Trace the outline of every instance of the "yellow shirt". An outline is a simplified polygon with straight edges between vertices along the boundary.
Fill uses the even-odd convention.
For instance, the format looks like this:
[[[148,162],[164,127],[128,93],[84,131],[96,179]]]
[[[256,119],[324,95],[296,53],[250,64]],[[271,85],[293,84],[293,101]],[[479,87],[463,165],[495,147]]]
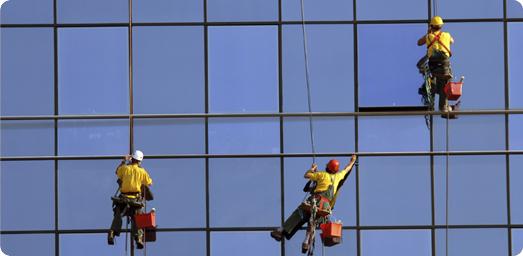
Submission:
[[[122,182],[121,187],[121,192],[124,193],[141,192],[141,186],[144,185],[148,186],[152,184],[152,180],[146,170],[137,164],[130,164],[128,165],[122,165],[117,169],[116,173],[118,177]]]
[[[449,58],[451,53],[447,50],[450,50],[450,46],[453,42],[454,41],[452,37],[449,33],[445,32],[441,32],[441,34],[439,38],[439,42],[437,39],[428,49],[428,56],[431,57],[433,53],[434,50],[443,51]],[[436,36],[436,35],[440,33],[440,31],[434,33],[430,33],[426,35],[426,45],[429,46],[434,40]]]
[[[331,174],[325,171],[317,172],[312,173],[310,180],[317,182],[317,187],[316,185],[315,193],[319,192],[323,192],[327,190],[330,185],[332,184],[331,180],[331,176],[332,176],[333,186],[333,195],[335,195],[337,191],[337,188],[339,183],[345,176],[350,169],[346,169],[348,170],[343,170],[335,174]]]

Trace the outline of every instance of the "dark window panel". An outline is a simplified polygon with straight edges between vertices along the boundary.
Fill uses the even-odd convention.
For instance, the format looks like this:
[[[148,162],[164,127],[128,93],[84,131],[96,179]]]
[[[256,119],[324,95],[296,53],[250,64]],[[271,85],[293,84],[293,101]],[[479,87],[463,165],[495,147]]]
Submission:
[[[176,119],[135,119],[134,132],[134,139],[135,147],[146,152],[150,155],[165,154],[205,154],[205,121],[202,119]]]
[[[360,25],[358,30],[359,72],[359,105],[364,107],[383,106],[416,106],[421,105],[420,98],[417,92],[423,81],[422,77],[415,66],[417,61],[424,55],[426,51],[425,47],[416,47],[417,40],[426,33],[426,25],[420,24],[389,24],[387,25]]]
[[[306,25],[311,97],[311,103],[312,111],[320,111],[341,112],[354,110],[354,91],[353,32],[352,25]],[[283,55],[282,59],[283,71],[283,107],[285,112],[308,112],[308,101],[306,79],[302,29],[301,25],[288,25],[283,28]]]
[[[519,57],[523,55],[523,50],[521,46],[523,43],[523,23],[519,22],[514,22],[508,24],[508,53],[509,75],[509,82],[510,104],[510,108],[515,109],[519,109],[523,108],[523,100],[521,96],[523,93],[523,73],[520,71],[523,70],[523,58]],[[519,9],[521,9],[521,17],[523,17],[523,7]],[[510,2],[514,2],[514,4],[519,4],[514,1],[507,1]]]
[[[54,234],[22,234],[6,235],[4,234],[0,236],[1,238],[0,244],[2,244],[1,252],[5,253],[6,255],[27,256],[32,256],[36,255],[43,256],[55,256],[55,241]]]
[[[202,27],[187,26],[189,27],[135,27],[133,35],[133,74],[134,78],[133,95],[134,113],[141,114],[168,113],[201,113],[205,111],[204,93],[204,65],[203,32]],[[142,1],[149,3],[156,3],[153,1]]]
[[[206,232],[157,232],[157,241],[146,244],[147,248],[147,252],[151,255],[161,255],[165,254],[176,255],[183,255],[206,256]]]
[[[323,20],[353,20],[353,5],[352,1],[340,0],[331,0],[327,2],[322,2],[311,0],[304,0],[304,19],[316,21]],[[301,13],[301,0],[282,0],[282,12],[283,20],[302,20]]]
[[[0,166],[1,186],[1,222],[2,230],[31,230],[54,229],[54,163],[51,161],[13,161],[9,162],[1,162]],[[16,241],[11,255],[20,255],[17,250],[22,250],[25,248],[18,248]],[[2,240],[2,245],[4,252],[9,253],[10,243],[4,244]],[[34,196],[38,194],[38,199]],[[20,239],[24,236],[18,236]]]
[[[88,1],[80,0],[59,0],[57,3],[57,17],[59,23],[108,23],[127,22],[129,21],[128,0],[115,0],[111,1],[95,0]]]
[[[0,19],[2,24],[46,24],[53,23],[53,0],[12,0],[10,1],[6,1],[2,3],[0,11]]]
[[[314,117],[312,121],[313,129],[313,133],[316,153],[347,152],[351,152],[355,150],[354,131],[354,118],[338,117]],[[286,153],[308,153],[312,152],[310,133],[309,117],[291,117],[284,119],[284,149]]]
[[[519,2],[515,0],[508,0],[507,3],[507,14],[508,18],[522,18],[523,16],[523,5]]]
[[[274,21],[278,20],[278,0],[208,0],[207,5],[207,13],[209,21]]]
[[[379,255],[393,255],[416,256],[427,256],[431,255],[432,246],[431,245],[431,230],[365,230],[361,232],[361,251],[362,255],[376,256]]]
[[[458,2],[450,0],[442,0],[437,2],[437,14],[444,18],[461,19],[484,18],[503,18],[503,1],[493,0],[470,0],[458,1]],[[508,0],[507,2],[513,1],[512,0]]]
[[[503,255],[507,255],[508,237],[507,229],[450,229],[448,232],[448,255],[469,255],[480,256]],[[436,232],[436,256],[442,256],[446,255],[446,229],[438,229]]]
[[[457,119],[449,120],[449,151],[475,150],[505,150],[505,117],[502,115],[462,115]],[[434,118],[433,126],[434,132],[434,149],[437,151],[446,151],[446,120],[436,115]]]
[[[210,225],[213,227],[234,227],[275,226],[279,224],[280,220],[280,162],[278,158],[249,159],[240,158],[242,159],[210,159],[209,164],[210,214]]]
[[[118,237],[115,238],[115,245],[111,246],[107,246],[107,234],[103,233],[104,234],[61,234],[59,238],[60,240],[59,248],[60,252],[60,255],[91,256],[92,255],[120,255],[124,254],[126,250],[125,247],[126,244],[125,241],[126,236],[124,232]],[[127,241],[127,246],[129,246],[130,241]],[[131,249],[127,248],[128,252]],[[129,239],[129,235],[126,237]]]
[[[1,156],[47,156],[54,155],[54,122],[47,120],[33,120],[29,121],[1,121],[0,128],[0,132]]]
[[[239,256],[247,255],[254,256],[259,256],[272,255],[276,256],[280,255],[280,243],[276,242],[269,236],[269,232],[211,232],[211,255],[216,256],[220,255]]]
[[[363,157],[359,158],[360,166],[360,217],[361,225],[429,225],[431,222],[431,203],[430,180],[430,161],[428,157]]]
[[[448,214],[448,224],[454,225],[503,224],[507,224],[507,210],[506,171],[505,156],[451,156],[449,159],[449,188],[448,201],[449,205]],[[442,156],[435,157],[435,181],[434,185],[435,193],[435,202],[436,224],[441,225],[447,223],[445,218],[446,214],[446,180],[445,176],[446,170],[446,158]],[[470,255],[468,254],[457,254],[460,255]]]
[[[523,188],[520,184],[523,179],[523,155],[511,155],[510,158],[510,191],[511,213],[511,222],[514,224],[523,224]]]
[[[209,28],[209,102],[210,112],[216,113],[239,112],[278,112],[278,73],[277,26],[221,26]]]
[[[58,46],[59,100],[59,114],[122,114],[129,113],[128,55],[127,28],[61,28],[58,34]]]
[[[408,19],[427,19],[427,1],[409,0],[392,1],[382,0],[357,0],[357,15],[358,20],[390,20],[399,19],[403,20]]]
[[[50,28],[1,28],[1,89],[0,93],[1,97],[1,115],[49,115],[54,114],[54,99],[53,50],[53,30]],[[7,1],[2,7],[2,13],[10,3],[19,3],[16,1]]]
[[[143,165],[147,170],[153,180],[153,184],[151,189],[156,199],[147,203],[148,210],[154,207],[156,210],[157,222],[160,228],[166,228],[205,227],[205,218],[206,214],[205,203],[205,159],[148,159],[146,154]],[[166,241],[158,243],[168,246]],[[190,253],[178,253],[184,255],[193,255]],[[198,244],[203,245],[194,241],[194,245]],[[163,247],[159,245],[158,250]],[[185,250],[183,246],[180,250]],[[198,234],[194,233],[195,237]],[[186,244],[191,246],[191,243]],[[174,237],[172,235],[167,237]]]
[[[444,30],[450,32],[455,41],[451,48],[453,55],[451,58],[452,71],[456,81],[461,76],[465,76],[465,82],[461,99],[461,109],[504,109],[505,105],[504,67],[503,52],[503,25],[500,21],[490,23],[448,23],[444,26]],[[457,10],[455,6],[451,7]]]
[[[512,255],[520,255],[523,251],[523,229],[512,229]]]
[[[239,154],[280,153],[279,134],[279,120],[276,118],[210,118],[208,131],[209,135],[209,154]]]
[[[430,146],[430,135],[423,116],[408,116],[398,117],[361,117],[359,123],[359,150],[365,152],[371,152],[375,151],[382,152],[411,151],[428,151]]]
[[[66,160],[58,162],[58,197],[59,215],[60,219],[59,224],[59,229],[109,229],[110,227],[113,215],[111,198],[115,193],[118,187],[115,171],[121,160]],[[147,169],[145,160],[143,166]]]
[[[342,237],[342,243],[338,245],[331,247],[322,247],[319,234],[316,237],[316,244],[314,252],[314,255],[344,256],[357,256],[357,233],[352,230],[343,230]],[[305,236],[305,231],[301,230],[294,235],[293,239],[285,242],[285,255],[301,255],[301,248],[303,240]],[[318,228],[317,233],[318,234],[322,233]],[[324,250],[324,253],[321,251]]]
[[[141,0],[135,0],[133,3],[133,22],[201,22],[203,19],[203,1],[185,0],[159,0],[155,1]]]
[[[58,155],[124,155],[128,153],[129,149],[129,124],[128,120],[119,120],[116,119],[112,120],[60,120],[58,123]]]
[[[284,162],[285,200],[285,207],[284,218],[286,219],[301,203],[306,195],[302,190],[307,181],[303,176],[308,169],[310,169],[312,162],[312,158],[285,158]],[[356,188],[355,184],[356,170],[355,166],[350,175],[345,182],[339,193],[335,206],[334,217],[342,221],[344,226],[356,226]],[[325,166],[332,157],[323,157],[315,159],[318,165],[320,170],[325,170]],[[336,157],[340,162],[341,169],[349,162],[349,158]],[[304,239],[296,239],[301,241]]]
[[[523,150],[523,115],[510,115],[509,118],[509,145],[511,150]]]

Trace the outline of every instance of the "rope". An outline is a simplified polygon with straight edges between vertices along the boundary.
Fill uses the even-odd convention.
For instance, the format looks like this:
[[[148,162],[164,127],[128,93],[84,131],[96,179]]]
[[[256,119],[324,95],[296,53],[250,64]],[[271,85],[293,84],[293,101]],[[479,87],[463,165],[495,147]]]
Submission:
[[[311,103],[311,93],[310,86],[309,69],[307,43],[307,36],[305,26],[305,21],[304,16],[305,18],[304,9],[304,0],[301,0],[301,14],[303,42],[304,53],[305,71],[306,84],[307,90],[308,102],[309,120],[310,136],[313,158],[313,163],[317,162],[316,161],[316,153],[313,132],[312,110]]]
[[[436,1],[438,0],[433,0],[432,3],[433,16],[436,16],[438,12],[437,9],[438,6]]]
[[[449,200],[449,122],[450,112],[447,108],[446,129],[446,174],[445,172],[446,180],[446,193],[445,191],[446,197],[446,208],[445,218],[446,222],[445,241],[446,239],[445,248],[445,255],[448,256],[448,233],[449,227],[448,220],[448,216],[449,208],[448,210]]]

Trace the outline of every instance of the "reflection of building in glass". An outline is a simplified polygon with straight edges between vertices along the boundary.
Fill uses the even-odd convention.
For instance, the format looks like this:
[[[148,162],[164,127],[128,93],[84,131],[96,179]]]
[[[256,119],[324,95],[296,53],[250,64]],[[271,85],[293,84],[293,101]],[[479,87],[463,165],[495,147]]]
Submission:
[[[299,255],[302,231],[284,245],[272,241],[268,232],[279,225],[303,198],[304,172],[312,162],[308,122],[303,49],[299,0],[132,1],[132,27],[127,1],[9,1],[2,6],[1,24],[1,248],[8,255],[113,255],[124,252],[123,238],[113,247],[106,246],[106,232],[112,217],[110,197],[116,188],[114,171],[121,157],[135,147],[147,154],[143,163],[153,177],[156,199],[148,207],[156,207],[159,229],[157,242],[147,247],[149,255]],[[333,156],[346,163],[352,152],[360,152],[360,164],[343,188],[334,214],[345,223],[343,244],[325,250],[328,255],[444,255],[446,238],[445,199],[445,121],[435,114],[432,129],[427,129],[421,109],[417,89],[422,81],[415,65],[426,49],[416,46],[416,40],[426,32],[426,24],[434,8],[432,1],[334,0],[329,2],[305,1],[312,101],[315,142],[320,168]],[[465,0],[439,0],[436,7],[456,41],[453,47],[452,65],[454,74],[467,76],[460,109],[471,112],[449,122],[449,255],[517,255],[523,246],[523,190],[517,182],[523,179],[523,99],[522,74],[523,62],[523,8],[515,1]]]

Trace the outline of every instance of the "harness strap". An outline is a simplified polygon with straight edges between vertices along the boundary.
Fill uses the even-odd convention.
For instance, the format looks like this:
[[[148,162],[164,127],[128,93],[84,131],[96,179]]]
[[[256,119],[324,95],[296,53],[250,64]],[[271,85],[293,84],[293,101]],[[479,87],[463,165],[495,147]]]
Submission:
[[[435,35],[435,36],[432,42],[429,42],[431,43],[427,45],[427,49],[428,49],[436,42],[438,42],[449,54],[449,56],[452,56],[452,52],[450,50],[446,45],[441,42],[440,37],[441,36],[443,32],[441,31],[439,34]],[[428,35],[427,38],[428,40]]]

